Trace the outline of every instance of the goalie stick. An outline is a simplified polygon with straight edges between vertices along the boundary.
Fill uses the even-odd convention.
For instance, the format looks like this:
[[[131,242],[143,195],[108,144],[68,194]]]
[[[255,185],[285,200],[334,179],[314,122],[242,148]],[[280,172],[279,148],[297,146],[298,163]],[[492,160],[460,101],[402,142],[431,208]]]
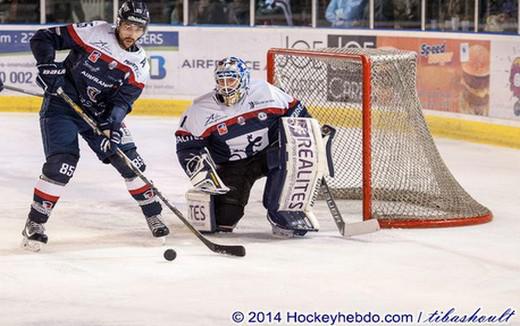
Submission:
[[[345,223],[343,218],[339,210],[327,184],[325,178],[322,178],[321,182],[320,191],[324,194],[326,203],[339,231],[341,235],[347,238],[352,236],[375,232],[381,229],[377,219],[373,219],[367,220],[360,222],[349,223]]]
[[[212,251],[216,253],[240,257],[245,256],[246,252],[245,247],[240,245],[223,245],[215,243],[205,237],[190,224],[179,210],[165,198],[159,190],[154,186],[152,182],[148,180],[140,170],[135,167],[130,159],[117,147],[116,153],[141,180],[151,187],[156,194],[163,202],[186,226],[192,233]],[[83,111],[68,95],[64,93],[63,89],[60,87],[57,91],[58,94],[98,135],[104,135],[95,122],[87,115]],[[0,81],[0,92],[5,89],[40,97],[44,96],[38,93],[6,85]]]
[[[324,194],[326,203],[338,229],[341,235],[347,238],[352,236],[375,232],[381,229],[377,219],[373,219],[352,223],[345,223],[345,222],[340,212],[324,177],[321,180],[320,191]],[[326,149],[328,169],[330,177],[334,177],[334,171],[331,154],[332,140],[336,132],[334,127],[327,125],[322,125],[322,136],[326,142]]]

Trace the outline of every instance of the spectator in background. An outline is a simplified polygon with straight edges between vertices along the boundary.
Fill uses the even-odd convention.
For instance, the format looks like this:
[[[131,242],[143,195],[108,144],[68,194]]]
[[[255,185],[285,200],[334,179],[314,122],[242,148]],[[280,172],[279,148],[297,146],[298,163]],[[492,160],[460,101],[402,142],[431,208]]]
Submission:
[[[484,31],[489,32],[504,32],[502,31],[517,32],[518,1],[506,0],[504,1],[486,1],[481,7],[481,17],[483,17],[484,23]]]
[[[250,12],[249,14],[250,6],[250,0],[227,0],[227,7],[229,11],[229,23],[232,24],[245,25],[249,25],[250,21]]]
[[[169,23],[170,21],[170,15],[171,11],[170,4],[169,6],[170,1],[162,0],[156,0],[152,1],[147,1],[147,4],[149,9],[151,20],[155,23]]]
[[[391,28],[394,28],[395,20],[394,5],[394,1],[388,0],[374,0],[374,21],[376,22],[375,27],[378,28],[391,26]],[[368,3],[364,6],[364,12],[363,19],[368,22],[369,18],[369,8]],[[382,24],[377,22],[387,22]]]
[[[47,1],[47,11],[46,18],[47,22],[54,23],[62,23],[85,22],[85,14],[82,5],[80,1],[60,0],[54,0],[52,1]]]
[[[336,27],[352,27],[361,25],[360,23],[364,18],[365,8],[368,8],[368,0],[331,0],[326,10],[325,17],[331,24],[331,26]]]
[[[8,15],[9,7],[9,2],[8,4],[7,0],[0,0],[0,23],[5,23]]]
[[[393,28],[399,29],[404,28],[415,28],[419,29],[421,27],[420,16],[420,1],[416,0],[393,0],[393,13],[395,22]]]
[[[5,20],[6,23],[40,23],[40,12],[39,1],[31,0],[11,0],[6,2],[9,3],[8,15]]]
[[[151,19],[154,23],[167,24],[183,24],[183,0],[148,0],[144,2],[146,2],[149,9]]]
[[[168,8],[167,12],[169,12],[170,22],[172,24],[183,24],[183,2],[179,0],[172,3],[168,6]]]
[[[256,13],[257,15],[259,24],[264,25],[280,25],[293,26],[293,16],[289,0],[262,0],[258,2],[259,6]]]
[[[228,9],[223,1],[219,0],[200,0],[193,3],[192,10],[190,10],[192,14],[190,22],[194,24],[229,24],[228,17]]]

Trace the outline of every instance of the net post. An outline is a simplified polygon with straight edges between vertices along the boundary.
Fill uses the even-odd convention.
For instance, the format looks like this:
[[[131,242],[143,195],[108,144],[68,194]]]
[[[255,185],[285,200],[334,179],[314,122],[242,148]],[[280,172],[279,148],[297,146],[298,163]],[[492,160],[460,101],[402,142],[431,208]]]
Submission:
[[[362,156],[363,174],[362,176],[363,192],[362,210],[363,220],[367,220],[372,218],[372,198],[371,175],[371,63],[368,57],[363,55],[360,57],[362,65],[362,132]]]

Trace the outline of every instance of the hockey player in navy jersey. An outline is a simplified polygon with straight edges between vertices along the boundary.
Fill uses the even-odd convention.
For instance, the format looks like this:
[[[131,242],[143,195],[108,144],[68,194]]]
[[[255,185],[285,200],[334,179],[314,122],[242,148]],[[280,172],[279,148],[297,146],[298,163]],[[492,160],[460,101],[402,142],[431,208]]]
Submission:
[[[38,73],[37,82],[44,90],[45,94],[40,113],[40,124],[46,161],[43,165],[42,172],[35,186],[33,200],[23,234],[25,247],[37,251],[48,240],[44,226],[67,184],[73,175],[79,158],[78,135],[81,135],[102,162],[113,166],[125,180],[128,191],[140,206],[154,238],[169,235],[169,230],[161,220],[162,207],[152,189],[137,177],[135,173],[115,154],[116,148],[120,148],[142,172],[146,167],[128,130],[123,122],[124,117],[132,110],[133,103],[141,94],[150,72],[145,51],[135,43],[145,34],[149,20],[149,13],[145,3],[138,1],[128,0],[123,2],[118,12],[116,26],[103,22],[89,22],[38,30],[31,40],[30,45],[37,64]],[[98,136],[56,93],[60,87],[96,122],[107,137]],[[58,62],[55,57],[56,50],[70,50],[64,62]]]
[[[319,226],[312,212],[313,197],[323,172],[323,146],[317,121],[310,118],[305,106],[290,95],[265,81],[251,80],[249,71],[242,58],[228,57],[216,63],[215,74],[215,90],[194,100],[193,104],[183,115],[176,133],[177,153],[179,161],[194,186],[186,195],[190,209],[188,216],[195,227],[204,232],[232,231],[244,214],[244,209],[249,199],[251,189],[256,180],[267,176],[263,199],[264,206],[267,210],[267,216],[275,234],[283,236],[303,236],[309,231],[317,231]],[[304,150],[295,150],[299,145],[303,144]]]

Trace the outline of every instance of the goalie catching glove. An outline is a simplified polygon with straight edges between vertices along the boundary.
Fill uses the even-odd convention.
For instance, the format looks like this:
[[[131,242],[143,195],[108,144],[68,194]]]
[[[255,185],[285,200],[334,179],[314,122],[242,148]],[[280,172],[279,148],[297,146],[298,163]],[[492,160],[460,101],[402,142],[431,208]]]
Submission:
[[[230,190],[221,180],[216,171],[216,166],[209,153],[206,148],[198,154],[189,159],[186,166],[186,171],[194,188],[207,193],[217,195],[226,193]]]

